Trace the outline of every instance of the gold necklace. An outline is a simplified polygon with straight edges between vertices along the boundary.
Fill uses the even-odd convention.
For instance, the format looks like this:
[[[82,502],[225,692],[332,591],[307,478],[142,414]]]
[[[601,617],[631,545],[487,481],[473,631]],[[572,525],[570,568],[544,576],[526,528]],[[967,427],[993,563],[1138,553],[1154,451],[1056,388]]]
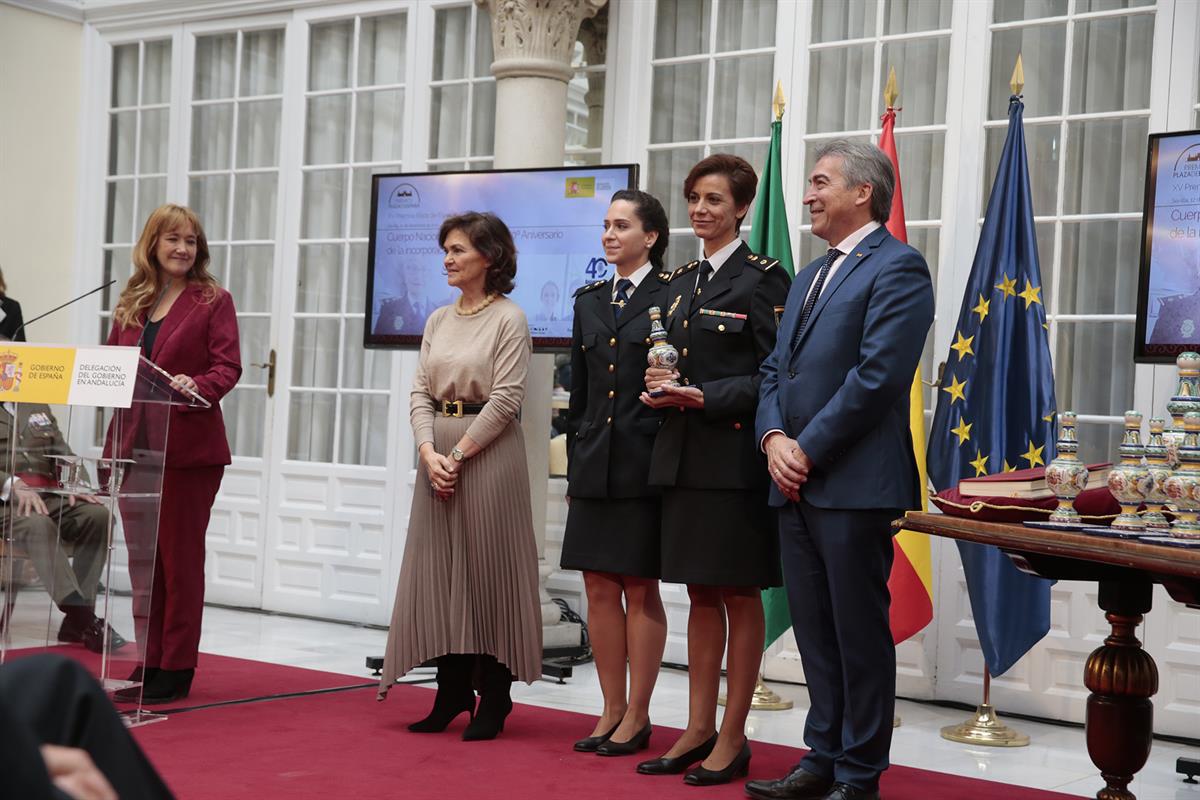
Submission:
[[[494,302],[498,295],[493,293],[487,295],[481,303],[473,308],[469,309],[464,309],[462,303],[462,295],[457,299],[455,305],[456,313],[461,316],[470,316],[477,315]]]

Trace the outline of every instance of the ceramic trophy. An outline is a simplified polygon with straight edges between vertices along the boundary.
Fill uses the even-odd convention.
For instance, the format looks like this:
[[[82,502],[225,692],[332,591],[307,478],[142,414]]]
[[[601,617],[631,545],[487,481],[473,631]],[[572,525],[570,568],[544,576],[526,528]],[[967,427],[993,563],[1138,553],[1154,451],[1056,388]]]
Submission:
[[[1171,535],[1180,538],[1200,538],[1200,524],[1197,520],[1197,512],[1200,508],[1200,418],[1200,412],[1186,412],[1183,421],[1186,436],[1178,449],[1180,460],[1180,466],[1165,483],[1166,493],[1177,510],[1177,516],[1171,527]]]
[[[1077,457],[1078,443],[1076,436],[1076,416],[1074,412],[1067,411],[1060,414],[1060,428],[1056,444],[1058,456],[1045,468],[1045,476],[1048,488],[1053,492],[1059,504],[1048,520],[1054,523],[1079,524],[1082,520],[1073,505],[1075,497],[1084,490],[1088,477],[1087,467]]]
[[[1180,464],[1177,451],[1185,436],[1183,421],[1183,415],[1190,411],[1200,411],[1200,353],[1189,351],[1177,355],[1177,389],[1168,402],[1167,409],[1171,416],[1171,426],[1164,431],[1164,442],[1168,450],[1168,464],[1173,470],[1178,468]]]
[[[652,343],[647,355],[647,361],[650,367],[672,370],[676,368],[679,357],[677,349],[667,341],[667,335],[661,321],[661,309],[656,306],[651,306],[648,311],[651,321],[651,328],[649,336]],[[649,392],[650,397],[658,397],[667,393],[661,389]],[[677,381],[672,380],[667,384],[676,387],[680,386]]]
[[[1167,448],[1163,437],[1165,422],[1162,418],[1151,418],[1149,422],[1150,437],[1145,449],[1145,462],[1150,475],[1150,487],[1146,499],[1146,511],[1141,515],[1147,529],[1170,529],[1170,524],[1163,512],[1164,505],[1168,500],[1165,490],[1165,483],[1172,473],[1168,460]]]
[[[1122,511],[1112,523],[1112,527],[1119,530],[1140,531],[1145,529],[1145,523],[1137,513],[1138,507],[1145,501],[1150,485],[1150,471],[1141,463],[1146,451],[1140,440],[1142,416],[1138,411],[1128,411],[1124,413],[1125,427],[1123,439],[1119,449],[1121,460],[1110,472],[1108,478],[1108,489],[1121,505]]]

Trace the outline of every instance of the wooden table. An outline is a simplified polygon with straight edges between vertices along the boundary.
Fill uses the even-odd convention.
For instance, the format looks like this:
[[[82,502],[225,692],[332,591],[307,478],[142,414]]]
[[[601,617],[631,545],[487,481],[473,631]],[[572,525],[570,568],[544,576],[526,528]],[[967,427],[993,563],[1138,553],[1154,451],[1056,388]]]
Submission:
[[[1044,530],[1016,524],[984,522],[931,513],[910,512],[895,526],[922,533],[998,547],[1024,572],[1051,579],[1095,581],[1099,584],[1098,603],[1111,627],[1111,633],[1086,661],[1083,682],[1090,691],[1085,722],[1088,752],[1107,784],[1096,795],[1099,800],[1136,800],[1128,787],[1135,774],[1146,764],[1152,744],[1153,695],[1158,691],[1157,667],[1134,633],[1152,605],[1152,584],[1161,583],[1172,598],[1193,608],[1200,608],[1200,549],[1181,548],[1070,531]]]

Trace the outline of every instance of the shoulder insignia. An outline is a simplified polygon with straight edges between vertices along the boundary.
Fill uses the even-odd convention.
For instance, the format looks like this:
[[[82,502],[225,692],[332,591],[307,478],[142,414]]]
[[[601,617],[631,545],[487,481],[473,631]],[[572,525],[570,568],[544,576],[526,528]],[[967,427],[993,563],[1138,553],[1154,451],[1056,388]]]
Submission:
[[[700,260],[695,260],[685,265],[678,268],[671,274],[670,279],[672,280],[698,267]]]
[[[747,261],[760,269],[765,271],[779,264],[779,260],[765,256],[754,254],[747,255]]]
[[[608,279],[603,279],[585,285],[576,290],[574,296],[578,297],[586,293],[596,289],[608,283]]]
[[[659,272],[657,277],[661,280],[668,281],[672,276],[672,272]]]

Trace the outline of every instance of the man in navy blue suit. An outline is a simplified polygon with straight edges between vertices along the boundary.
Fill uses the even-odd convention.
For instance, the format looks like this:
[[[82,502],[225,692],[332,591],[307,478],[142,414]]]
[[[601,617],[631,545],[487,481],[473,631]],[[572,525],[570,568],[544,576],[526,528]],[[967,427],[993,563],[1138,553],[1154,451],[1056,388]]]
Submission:
[[[864,800],[878,797],[879,776],[888,765],[895,699],[895,652],[890,631],[888,579],[893,558],[890,523],[906,509],[919,507],[919,478],[910,438],[908,391],[934,315],[934,295],[928,266],[919,252],[891,236],[883,226],[890,213],[895,180],[889,159],[874,145],[835,139],[819,148],[804,200],[810,211],[813,233],[831,244],[829,252],[798,273],[791,287],[774,350],[763,364],[756,429],[773,481],[770,504],[779,508],[781,554],[791,616],[811,699],[804,739],[811,751],[781,780],[748,782],[747,793],[762,800]]]

